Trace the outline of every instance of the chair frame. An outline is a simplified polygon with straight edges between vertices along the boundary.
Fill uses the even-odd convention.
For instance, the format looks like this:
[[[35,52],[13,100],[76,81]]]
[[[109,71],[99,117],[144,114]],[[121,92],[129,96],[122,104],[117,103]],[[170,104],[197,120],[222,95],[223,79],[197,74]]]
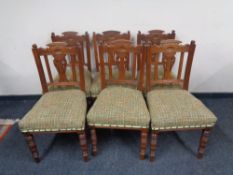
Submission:
[[[99,72],[100,66],[99,49],[99,45],[104,43],[108,43],[115,40],[123,39],[130,40],[130,34],[129,30],[127,33],[121,33],[120,31],[110,30],[109,31],[105,31],[101,33],[103,34],[93,32],[93,45],[94,49],[95,61],[96,71]]]
[[[157,45],[147,47],[147,62],[146,66],[147,78],[147,92],[151,90],[152,86],[156,84],[166,84],[170,83],[179,85],[182,89],[187,90],[188,90],[190,75],[193,60],[195,49],[196,46],[195,41],[191,41],[191,43],[186,45],[179,45],[179,43],[165,42],[164,41],[164,45],[156,46]],[[179,129],[157,130],[152,130],[151,134],[150,153],[150,161],[153,161],[155,158],[155,153],[157,145],[157,141],[159,133],[163,132],[172,131],[181,131],[198,130],[202,130],[202,133],[200,139],[197,156],[198,159],[202,158],[204,153],[209,134],[212,128],[213,127],[207,127],[205,128],[202,127],[198,128],[193,128]],[[162,53],[160,52],[165,53],[166,61],[166,66],[164,74],[164,78],[161,80],[157,80],[159,79],[152,80],[151,75],[152,55],[154,54],[158,54]],[[181,72],[183,68],[183,64],[184,56],[182,53],[180,59],[178,72],[177,79],[174,79],[170,76],[171,74],[172,59],[174,56],[176,52],[184,53],[188,53],[186,66],[185,68],[184,79],[181,78]],[[154,63],[155,67],[159,65],[158,61]],[[157,75],[154,76],[157,77]]]
[[[84,73],[82,53],[81,47],[67,47],[67,43],[57,42],[55,43],[48,44],[49,48],[38,48],[35,44],[32,46],[32,50],[36,64],[40,79],[42,88],[44,93],[48,93],[48,85],[65,86],[78,86],[83,92],[85,88]],[[27,143],[32,154],[33,159],[38,163],[40,162],[39,154],[34,137],[35,134],[40,134],[63,133],[75,133],[79,135],[80,146],[82,150],[83,160],[86,161],[88,160],[88,150],[85,129],[84,130],[70,131],[43,132],[23,132]],[[49,55],[52,55],[54,59],[54,63],[57,70],[60,76],[60,79],[58,83],[54,82],[53,81],[49,63],[48,58]],[[65,57],[68,53],[71,57],[72,81],[67,81],[65,71],[67,65],[66,60],[64,64]],[[45,72],[42,65],[42,56],[45,61],[46,67],[50,82],[47,82],[46,79]],[[76,67],[77,65],[75,61],[76,57],[80,58],[78,64],[80,80],[78,82],[76,75]]]
[[[82,51],[83,57],[84,59],[84,54],[86,50],[86,62],[83,63],[87,66],[87,67],[90,72],[91,72],[91,55],[90,42],[90,38],[88,32],[84,32],[86,33],[83,35],[78,35],[78,32],[72,31],[65,31],[67,32],[63,32],[62,35],[55,35],[55,34],[53,31],[51,34],[51,38],[52,42],[67,42],[69,46],[70,45],[81,45],[82,47]]]
[[[135,85],[138,89],[142,91],[143,86],[142,86],[144,75],[144,71],[145,57],[146,55],[144,47],[140,46],[132,46],[130,41],[129,40],[125,40],[121,39],[123,40],[116,40],[111,42],[111,44],[101,44],[99,47],[100,66],[101,82],[101,89],[104,89],[107,85],[112,84],[126,84]],[[137,128],[131,128],[111,127],[89,126],[91,131],[91,135],[92,153],[95,156],[97,153],[97,142],[96,129],[109,129],[130,130],[134,130],[139,131],[141,132],[140,147],[140,158],[142,161],[145,157],[147,144],[148,130],[150,129],[141,128],[135,129]],[[104,53],[107,53],[109,57],[108,61],[109,69],[111,69],[112,65],[116,65],[112,58],[113,57],[113,53],[116,53],[117,51],[119,55],[122,53],[122,54],[118,63],[120,68],[119,67],[121,73],[120,74],[117,80],[112,80],[111,70],[108,72],[110,72],[109,79],[106,79],[105,74],[105,70],[104,66],[106,65],[104,61]],[[135,53],[134,54],[134,59],[132,74],[132,80],[126,80],[124,74],[127,69],[127,63],[123,58],[130,58],[126,55],[131,52]],[[140,67],[143,68],[139,70],[140,76],[139,80],[136,79],[136,63],[140,63]],[[123,49],[127,50],[126,53],[121,52]],[[142,60],[138,62],[136,59]],[[139,58],[140,53],[141,54],[141,58]]]

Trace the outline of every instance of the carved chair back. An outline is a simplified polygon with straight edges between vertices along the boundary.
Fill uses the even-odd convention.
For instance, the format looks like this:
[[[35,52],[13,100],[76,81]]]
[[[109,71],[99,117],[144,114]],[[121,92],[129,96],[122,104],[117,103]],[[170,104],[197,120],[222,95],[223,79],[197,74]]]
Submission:
[[[55,42],[47,45],[49,47],[43,48],[38,48],[35,44],[32,46],[32,50],[38,71],[42,87],[43,93],[48,92],[49,87],[62,87],[66,86],[73,87],[79,87],[83,92],[85,88],[84,73],[84,61],[82,53],[82,46],[68,46],[68,44],[64,42]],[[55,71],[58,76],[58,81],[54,81],[54,77],[53,74]],[[67,77],[66,71],[70,69],[71,73],[71,77]],[[71,59],[67,59],[68,56]],[[68,64],[70,65],[68,68]],[[78,70],[78,75],[77,73]]]
[[[53,33],[51,34],[51,38],[52,42],[66,42],[69,46],[73,46],[78,45],[82,46],[82,52],[84,60],[84,63],[87,67],[90,72],[91,70],[91,59],[90,42],[90,38],[88,32],[85,33],[85,35],[78,35],[78,32],[72,31],[65,31],[67,32],[63,32],[62,35],[55,35],[55,33]]]
[[[145,53],[145,48],[141,46],[133,46],[129,40],[120,39],[107,44],[100,44],[99,49],[100,64],[101,82],[101,87],[102,89],[109,85],[113,84],[116,85],[124,85],[135,86],[137,89],[142,90],[142,86],[144,77],[144,68],[146,52]],[[107,62],[107,66],[109,70],[109,77],[106,77],[105,70],[105,57]],[[114,77],[113,74],[113,68],[115,68],[119,71],[118,77]],[[128,65],[132,66],[131,67],[130,70],[130,76],[125,74],[129,73],[128,69]],[[141,70],[137,71],[137,65],[138,67],[140,63]],[[103,56],[105,55],[106,57]]]
[[[153,45],[147,46],[147,62],[146,66],[147,78],[147,91],[150,91],[154,85],[162,85],[173,84],[178,85],[182,88],[188,90],[190,74],[192,65],[193,58],[195,50],[196,44],[195,46],[195,41],[191,41],[191,43],[189,44],[180,44],[175,42],[171,42],[171,39],[170,42],[163,42],[162,44],[158,45]],[[176,71],[172,70],[176,68],[172,68],[174,56],[178,61],[179,59],[179,64],[177,64],[177,70],[176,77],[172,76],[172,75]],[[163,76],[159,78],[159,65],[162,60],[163,70],[164,68]]]
[[[103,34],[96,34],[94,31],[93,36],[94,53],[95,55],[96,70],[98,73],[100,65],[99,52],[99,45],[101,44],[105,44],[110,43],[110,42],[115,40],[122,39],[130,40],[130,34],[129,30],[127,33],[121,33],[120,31],[116,31],[110,30],[112,31],[105,31],[101,33]]]
[[[137,35],[137,44],[160,44],[161,40],[171,39],[175,39],[175,33],[174,29],[171,33],[164,33],[164,31],[160,30],[151,30],[147,33],[149,34],[143,34],[139,31]]]

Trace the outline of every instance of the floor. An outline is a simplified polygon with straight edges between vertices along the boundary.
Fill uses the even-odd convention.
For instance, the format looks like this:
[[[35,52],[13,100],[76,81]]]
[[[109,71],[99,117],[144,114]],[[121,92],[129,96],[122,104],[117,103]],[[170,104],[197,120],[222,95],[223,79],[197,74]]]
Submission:
[[[0,144],[0,175],[22,174],[23,175],[50,175],[54,174],[59,175],[89,175],[94,174],[103,175],[107,174],[115,175],[119,174],[136,175],[138,174],[149,175],[155,174],[160,175],[172,175],[176,174],[183,175],[233,175],[233,98],[225,96],[216,98],[212,97],[202,97],[201,100],[218,116],[218,121],[216,126],[210,136],[205,154],[202,160],[196,159],[195,155],[198,145],[200,133],[196,131],[184,132],[172,132],[164,133],[159,136],[156,158],[155,162],[151,162],[147,159],[143,161],[139,160],[139,133],[136,132],[108,130],[98,130],[97,132],[99,153],[96,157],[90,156],[90,160],[86,163],[82,161],[81,151],[77,136],[73,134],[63,135],[65,134],[49,135],[38,135],[36,139],[39,150],[43,160],[38,164],[34,163],[28,148],[22,135],[19,131],[17,125],[14,126]],[[0,98],[0,118],[22,118],[24,115],[32,106],[37,101],[34,99],[26,98],[25,100],[19,99],[11,99],[9,100]],[[149,154],[149,145],[146,153]]]

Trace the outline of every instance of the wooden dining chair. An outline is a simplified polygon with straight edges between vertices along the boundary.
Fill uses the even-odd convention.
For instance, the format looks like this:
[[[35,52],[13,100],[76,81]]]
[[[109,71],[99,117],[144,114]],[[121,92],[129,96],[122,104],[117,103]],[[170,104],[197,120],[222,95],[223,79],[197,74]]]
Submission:
[[[95,75],[94,75],[90,91],[91,91],[91,95],[92,97],[96,97],[100,92],[101,88],[100,81],[100,75],[99,71],[100,67],[99,50],[99,45],[102,44],[106,44],[111,42],[115,40],[121,39],[130,40],[130,34],[129,30],[127,33],[121,33],[120,31],[116,31],[110,30],[109,31],[105,31],[100,34],[94,32],[93,35],[93,42],[95,59],[96,71]],[[106,67],[106,71],[105,72],[108,77],[109,72],[107,66],[104,67]],[[113,74],[117,74],[117,69],[113,69]],[[127,67],[127,70],[129,70],[129,64]],[[106,65],[106,60],[105,63]]]
[[[189,44],[181,44],[169,42],[164,42],[164,44],[158,45],[152,45],[147,47],[147,93],[147,101],[151,119],[151,126],[152,130],[151,137],[150,160],[154,160],[157,143],[157,139],[160,132],[173,131],[203,130],[202,131],[197,157],[202,158],[210,131],[215,124],[217,119],[213,113],[199,100],[190,93],[188,91],[189,82],[191,69],[196,45],[194,41]],[[170,84],[179,86],[180,89],[155,89],[152,87],[159,85],[164,85],[162,84],[170,85]],[[176,57],[178,61],[176,69],[176,76],[171,76],[171,69],[173,57]],[[160,60],[163,60],[164,72],[162,77],[158,77],[158,68]],[[157,55],[155,59],[152,63],[153,55]],[[152,75],[152,65],[154,70]],[[175,67],[173,67],[173,72],[175,72]]]
[[[91,128],[91,132],[92,152],[95,156],[97,152],[97,142],[96,129],[104,128],[113,129],[133,130],[137,130],[141,132],[140,158],[144,159],[146,151],[147,139],[150,117],[141,91],[142,89],[142,85],[144,68],[143,64],[146,56],[144,50],[142,46],[132,46],[130,41],[126,40],[117,40],[109,44],[102,44],[99,46],[100,54],[100,62],[101,84],[101,88],[102,90],[98,96],[94,104],[90,110],[87,115],[88,126]],[[126,76],[128,60],[130,61],[131,69],[132,70],[130,79]],[[113,75],[112,67],[116,67],[119,69],[119,73],[117,77]],[[106,77],[105,70],[105,65],[107,65],[109,70],[109,77]],[[141,68],[137,73],[137,63],[141,64]],[[107,57],[107,64],[105,64],[104,55]],[[141,74],[140,79],[137,78],[137,74]]]
[[[73,47],[67,46],[67,44],[63,42],[53,42],[55,43],[48,44],[46,48],[38,48],[37,45],[33,45],[32,50],[38,71],[43,92],[42,96],[36,104],[32,108],[22,119],[19,123],[19,128],[25,137],[33,157],[36,162],[40,161],[39,155],[34,138],[35,134],[65,133],[78,133],[84,161],[88,161],[88,151],[85,130],[85,120],[87,104],[86,103],[84,72],[84,64],[82,52],[82,48],[77,46]],[[49,91],[49,86],[75,87],[79,87],[79,89],[69,89],[57,91]],[[68,77],[66,73],[67,65],[70,65],[71,69],[71,77]],[[53,73],[59,74],[59,79],[55,83]],[[76,71],[79,71],[78,77]],[[68,55],[70,59],[66,59]]]

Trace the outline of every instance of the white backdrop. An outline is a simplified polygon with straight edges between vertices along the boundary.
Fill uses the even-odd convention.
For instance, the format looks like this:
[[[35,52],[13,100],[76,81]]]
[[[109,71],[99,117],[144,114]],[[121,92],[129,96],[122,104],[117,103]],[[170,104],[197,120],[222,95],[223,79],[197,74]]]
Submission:
[[[174,1],[168,0],[91,0],[0,0],[0,95],[25,94],[37,94],[41,93],[41,88],[38,75],[32,55],[30,46],[34,43],[43,46],[50,41],[50,36],[51,32],[60,33],[67,30],[73,30],[81,33],[87,31],[91,34],[94,31],[99,32],[111,29],[125,31],[130,30],[134,37],[139,29],[144,32],[153,29],[162,29],[169,33],[173,28],[177,34],[177,38],[187,43],[192,39],[196,40],[197,46],[191,75],[190,86],[190,91],[195,92],[233,92],[233,9],[233,0],[178,0]]]

